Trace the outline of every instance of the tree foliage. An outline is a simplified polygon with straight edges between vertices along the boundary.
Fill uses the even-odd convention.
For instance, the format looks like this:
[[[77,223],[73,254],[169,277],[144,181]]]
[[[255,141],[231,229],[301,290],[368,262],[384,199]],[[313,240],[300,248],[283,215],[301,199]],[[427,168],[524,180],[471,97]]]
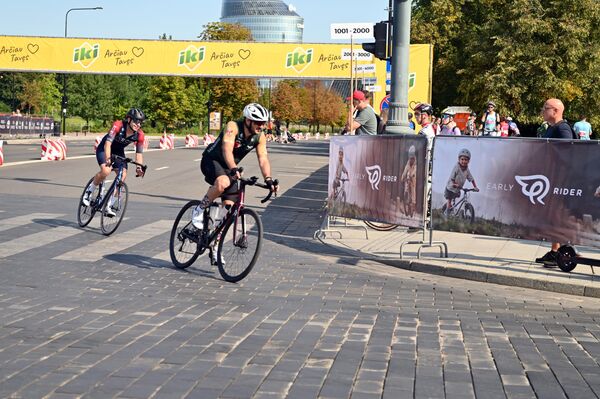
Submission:
[[[539,108],[548,97],[557,97],[564,101],[568,115],[572,119],[585,112],[596,124],[600,122],[600,88],[597,84],[600,68],[600,2],[593,0],[423,0],[414,2],[411,36],[413,43],[432,43],[434,47],[433,86],[433,103],[438,109],[448,105],[467,105],[480,110],[488,99],[497,101],[501,113],[510,115],[525,123],[539,122]]]
[[[273,110],[274,118],[284,121],[288,128],[290,123],[297,123],[308,117],[306,110],[303,106],[300,101],[302,89],[300,88],[299,81],[285,80],[278,83],[277,87],[273,91],[271,106]]]

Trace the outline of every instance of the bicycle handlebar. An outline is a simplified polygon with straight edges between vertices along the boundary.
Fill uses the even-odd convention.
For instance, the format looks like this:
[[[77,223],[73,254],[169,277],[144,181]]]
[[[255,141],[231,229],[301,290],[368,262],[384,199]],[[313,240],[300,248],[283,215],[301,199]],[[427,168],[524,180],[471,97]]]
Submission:
[[[478,189],[472,188],[468,189],[462,188],[460,189],[463,190],[465,192],[477,192],[480,190]]]
[[[272,196],[274,193],[276,197],[277,196],[276,192],[272,191],[270,186],[262,183],[258,183],[258,177],[254,176],[248,178],[239,178],[239,182],[244,185],[253,185],[270,190],[267,196],[261,200],[261,204],[267,202]],[[273,185],[276,186],[279,184],[278,179],[273,180]],[[241,174],[243,171],[243,166],[236,169]],[[234,176],[235,172],[230,175]]]
[[[145,173],[147,168],[147,165],[144,165],[136,162],[132,159],[131,158],[123,157],[119,155],[112,154],[111,157],[112,158],[123,161],[126,163],[131,163],[137,166],[141,167],[143,173],[142,178]]]

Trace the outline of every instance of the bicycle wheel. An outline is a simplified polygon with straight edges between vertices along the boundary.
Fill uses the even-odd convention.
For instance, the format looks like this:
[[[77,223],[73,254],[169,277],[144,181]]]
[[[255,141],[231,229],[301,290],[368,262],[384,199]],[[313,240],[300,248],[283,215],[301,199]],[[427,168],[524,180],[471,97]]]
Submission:
[[[369,227],[377,231],[390,231],[398,227],[398,225],[389,223],[366,221],[365,219],[364,223]]]
[[[560,269],[564,272],[571,272],[577,265],[577,254],[575,250],[572,246],[568,245],[562,245],[558,250],[557,263]]]
[[[474,223],[475,217],[474,207],[469,203],[467,203],[465,204],[464,215],[464,219],[469,223]]]
[[[96,213],[96,209],[95,204],[100,191],[100,186],[96,187],[94,191],[90,197],[90,205],[88,206],[84,205],[83,200],[87,189],[94,179],[92,177],[85,186],[83,191],[80,197],[78,208],[78,213],[77,217],[79,226],[84,227],[88,225]]]
[[[219,271],[224,280],[231,282],[236,282],[241,280],[247,276],[257,261],[262,246],[263,230],[262,223],[257,213],[253,209],[243,208],[237,218],[230,218],[226,223],[219,240],[217,262]]]
[[[173,225],[170,236],[169,249],[171,260],[174,266],[181,269],[185,269],[195,262],[200,253],[200,247],[198,244],[200,230],[193,226],[191,222],[193,209],[200,204],[200,200],[193,200],[184,205],[177,216]]]
[[[118,227],[122,220],[126,210],[128,199],[128,186],[123,182],[117,185],[113,181],[113,184],[107,193],[107,195],[101,214],[101,228],[104,235],[111,235]],[[109,206],[114,214],[114,216],[107,213]],[[114,200],[111,206],[110,204],[111,196],[114,196]]]

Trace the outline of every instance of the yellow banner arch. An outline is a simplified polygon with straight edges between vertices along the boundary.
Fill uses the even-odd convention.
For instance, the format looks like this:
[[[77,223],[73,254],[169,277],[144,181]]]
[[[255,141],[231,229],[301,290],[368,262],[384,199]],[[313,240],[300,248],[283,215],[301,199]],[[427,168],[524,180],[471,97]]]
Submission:
[[[354,45],[352,52],[349,44],[276,43],[242,42],[141,40],[0,36],[0,71],[74,73],[162,75],[213,77],[276,78],[297,79],[349,79],[351,56],[353,52],[358,71],[354,75],[357,80],[362,79],[374,92],[374,106],[377,110],[384,96],[389,75],[386,71],[386,62],[376,59],[358,45]],[[410,45],[410,66],[409,101],[430,101],[432,53],[431,45]]]

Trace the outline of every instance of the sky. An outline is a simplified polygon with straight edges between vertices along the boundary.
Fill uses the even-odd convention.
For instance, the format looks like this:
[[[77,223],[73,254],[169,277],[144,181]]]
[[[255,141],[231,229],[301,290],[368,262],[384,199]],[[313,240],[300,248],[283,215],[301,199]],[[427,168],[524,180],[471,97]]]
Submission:
[[[171,35],[173,40],[196,40],[204,25],[210,22],[219,22],[221,13],[222,0],[41,0],[29,0],[25,1],[7,1],[2,4],[2,24],[0,24],[0,35],[15,36],[34,36],[65,37],[65,14],[70,8],[93,7],[103,7],[103,10],[85,11],[71,11],[68,17],[67,28],[69,37],[138,39],[156,39],[163,33]],[[298,14],[304,18],[304,34],[303,39],[305,43],[339,43],[330,38],[330,24],[363,22],[372,23],[387,19],[388,15],[386,9],[390,0],[284,0],[285,3],[294,5]]]

